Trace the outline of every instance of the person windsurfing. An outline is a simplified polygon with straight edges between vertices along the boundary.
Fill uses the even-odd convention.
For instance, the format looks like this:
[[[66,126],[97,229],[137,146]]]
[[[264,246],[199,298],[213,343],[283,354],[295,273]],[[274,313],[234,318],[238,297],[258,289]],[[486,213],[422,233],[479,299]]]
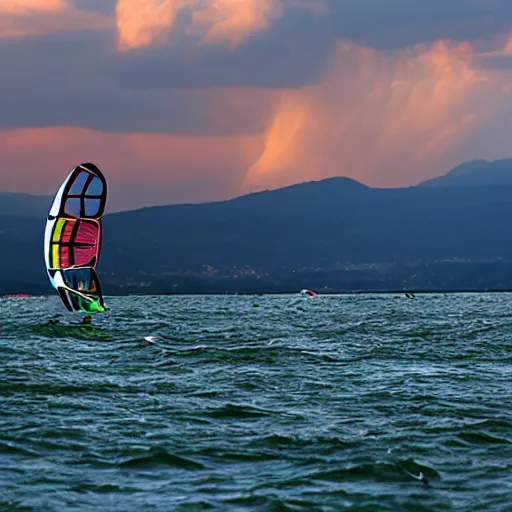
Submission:
[[[84,163],[75,167],[61,184],[54,197],[47,218],[44,239],[44,251],[47,274],[51,284],[57,291],[66,309],[72,312],[93,313],[105,311],[101,287],[96,271],[101,250],[102,217],[105,210],[107,195],[107,182],[101,171],[93,163]]]

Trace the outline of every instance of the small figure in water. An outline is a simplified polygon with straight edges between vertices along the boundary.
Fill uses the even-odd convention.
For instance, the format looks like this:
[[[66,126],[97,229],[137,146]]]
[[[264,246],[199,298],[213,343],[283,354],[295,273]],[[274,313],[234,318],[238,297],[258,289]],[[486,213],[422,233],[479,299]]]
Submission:
[[[92,316],[90,315],[86,315],[82,320],[81,325],[86,326],[92,326]]]

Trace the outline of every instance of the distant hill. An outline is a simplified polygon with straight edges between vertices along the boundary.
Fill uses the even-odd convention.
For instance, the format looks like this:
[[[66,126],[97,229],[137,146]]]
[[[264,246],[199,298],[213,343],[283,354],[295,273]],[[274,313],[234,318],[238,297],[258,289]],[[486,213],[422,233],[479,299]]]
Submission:
[[[459,187],[464,186],[512,186],[512,159],[502,159],[497,161],[475,160],[461,164],[453,169],[445,175],[420,183],[419,186],[425,187],[454,186]]]
[[[326,291],[341,291],[407,289],[461,289],[512,288],[512,236],[509,229],[509,220],[512,216],[512,195],[507,187],[491,185],[484,187],[422,186],[397,189],[373,189],[346,178],[333,178],[248,195],[222,202],[154,207],[106,215],[104,219],[104,247],[98,270],[106,293],[244,292],[295,291],[305,287]],[[44,216],[36,219],[0,215],[0,243],[4,249],[0,269],[0,293],[51,291],[44,272],[43,247]]]
[[[51,197],[37,196],[28,194],[0,192],[0,215],[8,215],[32,217],[37,217],[46,216],[51,202]]]
[[[201,272],[203,264],[227,271],[233,267],[251,266],[264,272],[277,272],[281,269],[297,270],[308,267],[321,269],[342,263],[365,263],[462,258],[475,259],[505,257],[512,259],[512,241],[508,243],[507,220],[512,214],[512,197],[500,187],[490,187],[484,192],[477,189],[457,190],[415,187],[406,189],[372,189],[345,179],[330,179],[247,196],[230,201],[199,205],[186,205],[152,208],[110,215],[105,218],[105,267],[126,275],[136,272],[146,275],[182,272]]]

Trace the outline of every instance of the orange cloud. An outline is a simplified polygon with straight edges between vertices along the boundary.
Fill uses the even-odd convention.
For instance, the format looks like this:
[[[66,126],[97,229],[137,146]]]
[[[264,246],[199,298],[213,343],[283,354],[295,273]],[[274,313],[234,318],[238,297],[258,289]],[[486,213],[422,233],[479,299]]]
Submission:
[[[18,13],[39,12],[53,12],[62,10],[65,6],[64,0],[4,0],[0,6],[1,10],[10,14],[15,13],[20,14]]]
[[[116,10],[119,46],[120,50],[127,50],[164,41],[174,27],[178,11],[186,9],[192,12],[192,19],[191,24],[188,28],[189,33],[198,36],[203,43],[212,44],[224,44],[231,48],[235,47],[252,34],[266,29],[270,26],[272,19],[280,15],[282,11],[282,0],[146,0],[142,2],[138,0],[118,0]]]
[[[471,48],[467,45],[457,46],[442,42],[396,53],[382,52],[342,41],[338,47],[336,61],[324,83],[303,89],[284,91],[263,137],[264,148],[260,157],[249,170],[245,185],[247,190],[286,185],[294,182],[337,175],[346,175],[373,185],[390,186],[404,185],[437,174],[473,155],[466,148],[454,153],[452,149],[472,131],[482,126],[504,98],[498,83],[471,66]]]
[[[126,135],[100,132],[80,128],[60,127],[14,130],[0,133],[0,152],[4,163],[0,179],[0,190],[52,194],[66,172],[79,162],[90,161],[96,163],[108,177],[110,189],[110,205],[111,209],[133,208],[154,204],[167,204],[175,202],[220,199],[239,193],[244,176],[244,171],[256,157],[261,148],[256,137],[241,136],[228,138],[214,137],[185,137],[165,135],[131,134]]]
[[[209,0],[202,9],[198,9],[194,13],[193,22],[194,28],[203,34],[202,42],[215,44],[219,43],[224,44],[231,48],[238,46],[247,36],[266,29],[270,26],[272,19],[282,14],[282,4],[277,0]]]
[[[505,52],[511,54],[512,54],[512,34],[509,34],[505,47]]]
[[[116,21],[118,33],[118,45],[120,50],[126,50],[151,44],[159,40],[163,40],[172,27],[176,17],[176,11],[178,7],[182,2],[174,0],[145,0],[142,2],[139,0],[118,0],[116,7]]]
[[[509,143],[493,139],[500,129],[489,129],[487,123],[502,116],[509,101],[504,76],[476,66],[474,49],[467,44],[457,45],[444,41],[400,51],[381,51],[342,41],[337,46],[331,69],[320,84],[303,88],[282,90],[241,88],[196,89],[181,98],[197,107],[178,109],[179,125],[173,124],[171,128],[185,130],[198,121],[218,133],[243,133],[249,135],[209,136],[190,136],[106,133],[80,128],[41,128],[0,132],[0,153],[5,164],[0,176],[0,190],[42,192],[51,194],[64,173],[79,161],[94,161],[111,177],[112,205],[134,207],[149,204],[218,199],[261,188],[269,188],[336,175],[346,175],[375,186],[407,185],[441,173],[464,160],[475,157],[490,158],[506,156]],[[280,11],[269,8],[280,4],[268,3],[261,18],[253,17],[256,2],[242,0],[232,12],[223,1],[201,5],[198,0],[193,4],[205,18],[194,21],[202,36],[207,37],[212,26],[220,29],[208,42],[221,41],[236,45],[241,34],[248,34],[249,26],[259,30]],[[158,18],[150,6],[147,18],[141,15],[124,33],[126,49],[153,43],[161,36],[151,28]],[[139,130],[145,113],[171,99],[166,91],[139,90],[137,94],[133,121]],[[46,2],[49,17],[78,12],[58,2]],[[226,20],[244,20],[242,4],[249,8],[246,22],[237,22],[244,28],[238,33]],[[131,0],[118,0],[118,24],[122,19],[120,5],[128,14]],[[213,16],[213,7],[226,10],[226,18]],[[189,0],[173,1],[172,8],[182,8]],[[162,17],[164,27],[176,21]],[[114,93],[121,97],[126,91],[119,90]],[[15,16],[29,16],[20,10]],[[148,32],[138,32],[140,27],[148,28]]]
[[[112,204],[115,208],[225,198],[256,189],[277,187],[301,181],[343,175],[377,186],[407,185],[439,174],[469,158],[495,158],[505,156],[509,145],[484,135],[503,132],[495,127],[483,129],[496,112],[508,104],[508,95],[503,92],[504,79],[472,66],[471,47],[440,42],[397,53],[378,51],[341,41],[332,68],[322,84],[295,90],[274,90],[230,89],[195,91],[201,109],[214,127],[231,109],[248,113],[246,121],[242,116],[239,121],[255,127],[250,112],[270,112],[261,133],[220,137],[106,133],[80,128],[42,128],[0,132],[0,148],[5,170],[0,176],[0,190],[40,192],[51,194],[65,171],[80,161],[94,161],[110,176]],[[222,99],[223,109],[213,108]]]
[[[66,0],[1,0],[0,5],[0,38],[16,38],[41,35],[61,31],[67,31],[106,27],[112,25],[107,17],[98,13],[80,11],[68,4]]]

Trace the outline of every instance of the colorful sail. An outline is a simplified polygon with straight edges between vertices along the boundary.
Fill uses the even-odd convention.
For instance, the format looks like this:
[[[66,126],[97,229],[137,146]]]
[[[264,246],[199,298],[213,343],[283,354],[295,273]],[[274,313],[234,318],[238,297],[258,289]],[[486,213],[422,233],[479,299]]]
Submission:
[[[95,270],[98,264],[101,248],[101,218],[105,209],[107,193],[107,183],[101,171],[92,163],[85,163],[74,168],[56,193],[47,218],[44,247],[47,271],[51,284],[57,291],[67,309],[71,311],[81,311],[90,313],[104,310],[104,303],[100,283]]]

